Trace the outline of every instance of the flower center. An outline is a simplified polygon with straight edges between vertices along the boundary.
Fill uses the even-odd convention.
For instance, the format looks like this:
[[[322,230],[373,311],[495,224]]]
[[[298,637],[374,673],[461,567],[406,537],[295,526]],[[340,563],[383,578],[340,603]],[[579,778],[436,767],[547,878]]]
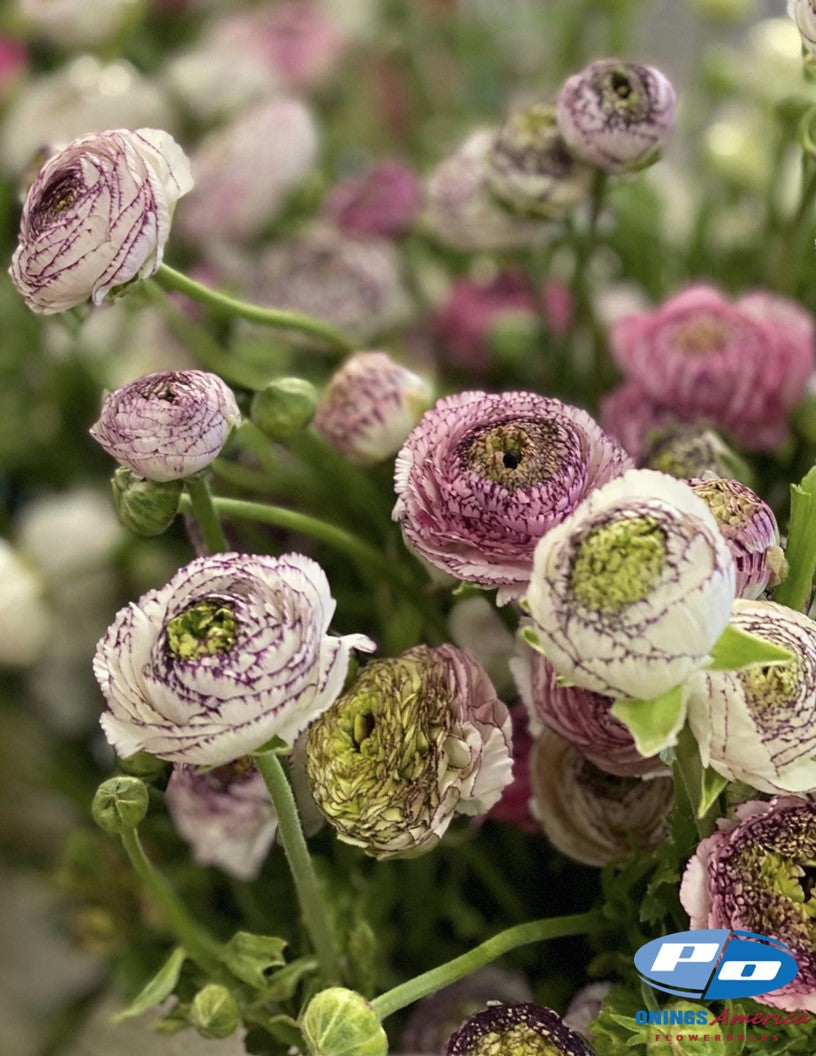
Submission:
[[[548,423],[510,423],[487,428],[468,438],[461,450],[462,465],[486,479],[511,491],[529,487],[549,481],[559,470],[562,461],[560,454],[564,439],[558,437],[556,429]]]
[[[61,173],[44,188],[40,196],[34,216],[33,226],[36,233],[41,232],[73,205],[79,196],[79,188],[77,184],[77,174],[72,171]]]
[[[593,528],[582,540],[573,559],[570,575],[570,589],[579,602],[592,610],[605,613],[619,611],[636,602],[646,599],[660,576],[666,561],[666,541],[664,531],[654,517],[627,515]]]
[[[564,1050],[526,1023],[522,1022],[500,1031],[492,1031],[476,1039],[468,1047],[466,1056],[561,1056]]]
[[[732,336],[732,327],[724,320],[710,316],[702,316],[680,323],[674,330],[672,337],[672,345],[682,354],[690,356],[698,356],[721,352],[727,347]]]
[[[756,510],[757,504],[745,490],[741,493],[734,490],[730,482],[722,479],[716,479],[694,486],[695,493],[704,501],[720,524],[739,527],[748,523]]]
[[[774,709],[784,706],[797,699],[801,676],[801,662],[796,659],[783,664],[752,667],[738,673],[739,678],[752,705],[755,710]]]
[[[608,112],[612,112],[629,120],[642,120],[648,116],[649,108],[648,96],[640,79],[634,71],[619,67],[601,71],[599,79],[596,83],[596,90],[599,94],[602,106]]]
[[[232,605],[217,598],[205,598],[193,604],[168,622],[166,628],[167,649],[173,658],[186,662],[194,661],[204,657],[222,655],[231,651],[236,641],[238,625]]]

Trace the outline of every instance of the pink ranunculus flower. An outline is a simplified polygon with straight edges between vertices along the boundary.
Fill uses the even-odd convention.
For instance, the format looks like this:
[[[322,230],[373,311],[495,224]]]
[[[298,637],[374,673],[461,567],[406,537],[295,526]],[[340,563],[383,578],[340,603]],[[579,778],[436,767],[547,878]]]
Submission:
[[[154,129],[120,130],[85,135],[50,158],[41,169],[24,202],[18,244],[10,266],[11,279],[31,310],[39,314],[59,313],[90,299],[98,306],[117,288],[152,275],[160,267],[176,201],[192,188],[189,161],[168,133]]]
[[[421,206],[421,188],[414,171],[397,161],[383,161],[360,177],[345,180],[331,189],[326,199],[326,213],[341,230],[353,235],[395,237],[405,234],[411,227]]]
[[[98,420],[90,431],[94,439],[112,456],[139,476],[159,482],[186,478],[208,466],[219,454],[232,428],[240,422],[241,416],[233,393],[217,375],[201,371],[156,372],[131,382],[107,396]]]
[[[624,777],[638,777],[664,775],[667,769],[657,756],[646,758],[639,753],[629,730],[610,713],[614,699],[607,696],[560,682],[549,660],[520,641],[518,654],[510,663],[518,691],[529,714],[531,731],[535,737],[546,728],[551,729],[575,747],[594,765],[607,772]]]
[[[196,559],[180,569],[164,587],[151,591],[119,611],[97,648],[92,668],[109,707],[99,719],[106,737],[121,757],[143,750],[169,761],[216,767],[254,751],[275,736],[290,744],[341,692],[352,650],[373,651],[374,643],[360,633],[336,637],[327,634],[336,607],[325,573],[314,560],[299,554],[272,556],[220,553]]]
[[[678,294],[658,308],[624,318],[611,328],[611,348],[621,368],[657,404],[668,409],[684,421],[706,421],[731,433],[742,446],[754,450],[773,449],[787,436],[787,415],[804,394],[805,383],[815,366],[812,322],[802,309],[772,294],[754,293],[733,304],[711,286],[695,285]]]
[[[812,873],[816,852],[816,802],[787,796],[764,802],[754,800],[737,805],[733,818],[719,820],[719,831],[702,841],[688,864],[680,887],[680,897],[693,929],[733,928],[769,936],[792,948],[800,971],[794,980],[780,989],[757,996],[758,1002],[789,1011],[801,1010],[816,1014],[816,944],[814,940]]]
[[[355,353],[333,376],[318,403],[313,426],[332,446],[352,462],[362,466],[375,464],[395,455],[416,423],[432,401],[432,387],[425,379],[397,363],[384,352],[372,351]]]
[[[277,816],[262,776],[249,761],[240,761],[205,771],[189,764],[177,764],[170,775],[165,794],[167,808],[180,835],[191,847],[194,859],[200,865],[213,865],[239,880],[252,880],[257,876],[275,837],[277,826]]]
[[[647,451],[651,436],[666,425],[678,421],[677,415],[669,409],[655,402],[636,380],[625,380],[601,399],[600,422],[604,430],[621,444],[633,459],[639,462]]]
[[[533,552],[539,539],[566,518],[590,492],[623,473],[631,464],[626,454],[583,410],[527,391],[496,394],[473,391],[446,397],[429,410],[409,436],[397,458],[395,474],[396,503],[393,514],[411,547],[431,564],[463,580],[499,590],[500,603],[525,593],[532,569]]]

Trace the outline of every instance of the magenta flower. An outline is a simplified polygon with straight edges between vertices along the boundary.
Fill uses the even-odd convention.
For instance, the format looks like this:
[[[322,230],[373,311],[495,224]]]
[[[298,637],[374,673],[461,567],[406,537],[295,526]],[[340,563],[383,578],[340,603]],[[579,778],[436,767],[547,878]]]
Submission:
[[[107,453],[141,477],[160,482],[185,478],[208,466],[220,453],[232,427],[240,422],[241,416],[233,393],[216,374],[190,370],[149,374],[126,385],[106,397],[99,419],[89,432]]]
[[[755,450],[773,449],[787,436],[787,414],[804,395],[805,382],[814,369],[813,323],[803,311],[784,299],[763,293],[753,294],[732,304],[712,287],[697,285],[677,295],[657,309],[626,317],[613,326],[611,336],[612,351],[623,370],[656,404],[669,409],[684,421],[707,421],[730,432],[742,446]]]
[[[249,762],[240,762],[202,771],[191,765],[177,764],[170,775],[165,794],[166,806],[180,835],[191,847],[195,861],[201,865],[214,865],[240,880],[252,880],[257,876],[275,837],[277,826],[277,817],[262,776]]]
[[[607,772],[625,777],[653,776],[666,773],[665,766],[656,755],[646,759],[639,753],[629,730],[611,714],[613,698],[574,686],[562,684],[546,657],[521,643],[518,656],[510,662],[518,690],[530,716],[530,724],[534,737],[545,728],[551,729],[575,747],[594,765]]]
[[[373,351],[356,353],[334,374],[318,404],[312,425],[334,448],[355,464],[366,466],[385,460],[396,453],[432,399],[432,388],[425,379],[395,362],[386,353]]]
[[[581,72],[569,78],[562,88],[557,102],[557,115],[560,132],[572,153],[582,161],[612,173],[619,173],[642,168],[656,160],[674,125],[677,99],[673,87],[661,72],[651,66],[607,58],[594,63]]]
[[[410,230],[421,204],[421,187],[412,169],[395,161],[384,161],[359,178],[346,180],[338,184],[329,192],[326,202],[326,212],[340,229],[352,235],[398,237]]]
[[[88,134],[51,157],[42,168],[24,200],[18,245],[9,268],[13,283],[31,310],[42,315],[61,312],[91,299],[98,306],[117,288],[153,274],[161,264],[175,202],[192,188],[189,161],[169,134],[154,129],[120,130]]]
[[[29,56],[27,48],[23,42],[11,36],[0,34],[0,98],[17,82],[20,77],[29,67]]]
[[[755,800],[738,805],[732,819],[718,821],[719,831],[702,841],[686,869],[680,889],[680,899],[689,916],[691,929],[733,928],[765,935],[787,944],[794,952],[799,968],[798,976],[786,986],[758,997],[759,1002],[789,1011],[816,1012],[816,943],[814,937],[813,863],[816,858],[816,802],[790,797],[777,797],[766,803]]]
[[[513,780],[504,790],[501,798],[488,814],[491,819],[515,825],[519,830],[528,834],[539,832],[539,826],[531,814],[529,807],[531,793],[529,757],[533,744],[533,740],[530,734],[527,712],[523,705],[517,704],[510,708],[512,727]]]
[[[519,392],[492,394],[477,391],[457,394],[438,401],[411,433],[396,460],[394,519],[400,522],[407,542],[427,561],[457,578],[500,590],[500,602],[523,593],[529,581],[536,541],[570,514],[587,494],[619,475],[631,465],[627,456],[585,411],[533,393]]]

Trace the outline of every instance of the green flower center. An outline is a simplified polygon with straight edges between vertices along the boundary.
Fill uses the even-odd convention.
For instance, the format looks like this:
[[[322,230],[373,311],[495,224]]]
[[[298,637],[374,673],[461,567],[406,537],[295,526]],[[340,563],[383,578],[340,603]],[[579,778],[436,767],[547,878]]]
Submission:
[[[524,1022],[500,1031],[492,1031],[474,1040],[468,1051],[468,1056],[562,1056],[563,1049]]]
[[[776,665],[751,667],[737,674],[754,709],[759,711],[783,707],[797,698],[801,679],[801,660],[795,659],[787,663]]]
[[[465,467],[474,471],[484,478],[512,491],[549,481],[558,471],[561,465],[564,440],[550,423],[509,423],[485,429],[468,440],[462,452],[462,460]]]
[[[205,598],[190,606],[167,623],[166,630],[167,648],[172,657],[182,661],[194,661],[204,657],[222,655],[231,651],[236,641],[238,626],[233,607],[221,599]]]
[[[646,599],[660,577],[666,563],[666,542],[664,532],[657,520],[649,516],[622,516],[592,529],[581,542],[573,560],[570,578],[570,590],[580,603],[592,610],[604,613],[619,611],[636,602]]]
[[[729,482],[717,479],[694,487],[695,493],[704,501],[720,524],[738,527],[748,523],[754,511],[755,504],[745,492],[741,493],[735,492]]]

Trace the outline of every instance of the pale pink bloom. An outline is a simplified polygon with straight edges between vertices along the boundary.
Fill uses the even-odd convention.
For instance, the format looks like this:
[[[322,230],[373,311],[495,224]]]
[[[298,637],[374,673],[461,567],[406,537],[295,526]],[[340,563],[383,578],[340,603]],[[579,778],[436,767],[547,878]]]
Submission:
[[[816,858],[816,802],[795,797],[777,797],[766,803],[755,800],[737,805],[733,818],[719,820],[718,832],[703,840],[687,866],[680,889],[680,899],[690,918],[691,929],[739,929],[767,936],[791,946],[800,971],[794,980],[783,988],[756,997],[760,1003],[790,1011],[803,1010],[816,1014],[816,952],[810,908],[813,862]]]
[[[401,525],[407,542],[427,561],[456,577],[489,588],[500,587],[500,602],[522,594],[529,581],[536,542],[557,524],[564,520],[589,493],[622,473],[631,463],[620,447],[604,433],[584,410],[526,391],[494,394],[475,391],[460,393],[440,400],[412,431],[397,458],[395,474],[396,505],[393,516]]]
[[[406,233],[412,226],[421,205],[421,189],[414,171],[396,161],[385,161],[372,168],[363,176],[342,181],[330,190],[326,202],[326,213],[340,229],[352,235],[396,237]]]
[[[11,36],[0,34],[0,98],[14,85],[29,66],[29,58],[28,51],[23,42]]]

